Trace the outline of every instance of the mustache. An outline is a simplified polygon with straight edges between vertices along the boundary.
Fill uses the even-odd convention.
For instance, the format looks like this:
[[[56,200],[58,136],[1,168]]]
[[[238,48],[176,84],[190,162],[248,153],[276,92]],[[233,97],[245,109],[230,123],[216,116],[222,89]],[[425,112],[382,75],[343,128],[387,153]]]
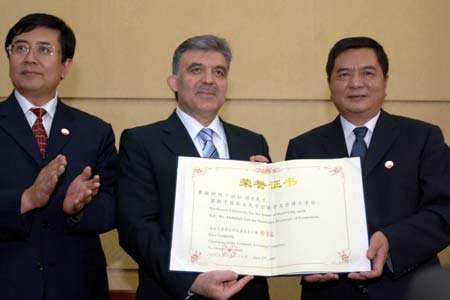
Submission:
[[[197,88],[197,92],[202,92],[215,94],[217,90],[215,86],[208,84],[202,84]]]

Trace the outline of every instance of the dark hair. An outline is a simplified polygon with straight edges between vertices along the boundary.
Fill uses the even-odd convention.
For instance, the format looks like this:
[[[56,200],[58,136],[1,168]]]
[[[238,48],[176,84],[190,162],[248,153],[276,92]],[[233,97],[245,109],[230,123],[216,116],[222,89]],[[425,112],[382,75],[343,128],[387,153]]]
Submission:
[[[10,29],[6,37],[5,42],[5,49],[11,44],[14,37],[23,33],[31,31],[38,27],[44,27],[52,29],[58,30],[60,34],[59,37],[59,42],[61,47],[62,57],[62,62],[66,61],[67,58],[72,59],[74,55],[76,43],[76,39],[74,34],[71,28],[61,19],[55,16],[47,14],[41,13],[33,13],[35,14],[30,14],[23,17]]]
[[[227,64],[227,68],[229,69],[232,57],[231,50],[228,43],[225,39],[212,35],[201,35],[192,37],[186,40],[178,46],[174,53],[172,63],[172,74],[177,74],[179,70],[179,66],[181,57],[183,53],[189,50],[193,50],[214,51],[219,52],[223,54],[226,60]]]
[[[350,49],[366,48],[370,48],[374,50],[377,56],[377,60],[381,67],[383,72],[384,78],[387,78],[389,69],[389,63],[387,55],[382,46],[378,42],[371,38],[367,37],[348,37],[340,40],[334,45],[330,51],[328,56],[328,60],[326,66],[327,78],[329,82],[335,63],[336,58],[343,52]]]

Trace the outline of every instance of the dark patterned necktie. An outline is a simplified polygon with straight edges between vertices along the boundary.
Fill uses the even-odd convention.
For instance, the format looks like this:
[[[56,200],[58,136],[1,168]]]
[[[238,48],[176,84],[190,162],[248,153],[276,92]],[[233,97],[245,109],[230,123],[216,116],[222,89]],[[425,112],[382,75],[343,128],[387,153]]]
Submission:
[[[202,157],[207,158],[219,158],[219,155],[215,146],[213,143],[213,141],[212,137],[213,133],[212,129],[207,128],[203,128],[198,134],[198,135],[202,140],[204,143],[202,151]]]
[[[46,158],[45,157],[47,142],[48,138],[44,127],[43,125],[43,121],[42,117],[47,113],[45,109],[41,108],[32,108],[31,110],[37,117],[36,121],[35,122],[32,127],[32,131],[38,145],[42,158]]]

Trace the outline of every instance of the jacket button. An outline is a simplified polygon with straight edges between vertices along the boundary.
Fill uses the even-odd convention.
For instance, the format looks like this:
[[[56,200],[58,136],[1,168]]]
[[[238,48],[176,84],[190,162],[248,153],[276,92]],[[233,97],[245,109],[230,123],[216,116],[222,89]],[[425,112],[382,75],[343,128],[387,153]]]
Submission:
[[[44,264],[40,263],[39,262],[36,266],[37,269],[42,272],[43,270],[44,272],[45,266],[44,268]]]
[[[358,284],[355,286],[359,293],[364,294],[362,295],[367,295],[369,292],[368,286],[365,284]]]

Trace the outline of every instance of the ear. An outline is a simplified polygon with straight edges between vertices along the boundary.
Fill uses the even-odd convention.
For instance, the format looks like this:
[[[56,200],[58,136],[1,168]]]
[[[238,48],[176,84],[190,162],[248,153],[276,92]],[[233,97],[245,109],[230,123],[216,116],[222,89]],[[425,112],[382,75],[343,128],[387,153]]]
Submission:
[[[62,81],[65,77],[66,77],[70,69],[72,61],[72,59],[68,58],[62,63],[63,67],[62,72],[60,77]]]
[[[172,91],[176,93],[178,91],[177,82],[177,76],[172,74],[172,75],[168,77],[167,82],[169,87]]]

